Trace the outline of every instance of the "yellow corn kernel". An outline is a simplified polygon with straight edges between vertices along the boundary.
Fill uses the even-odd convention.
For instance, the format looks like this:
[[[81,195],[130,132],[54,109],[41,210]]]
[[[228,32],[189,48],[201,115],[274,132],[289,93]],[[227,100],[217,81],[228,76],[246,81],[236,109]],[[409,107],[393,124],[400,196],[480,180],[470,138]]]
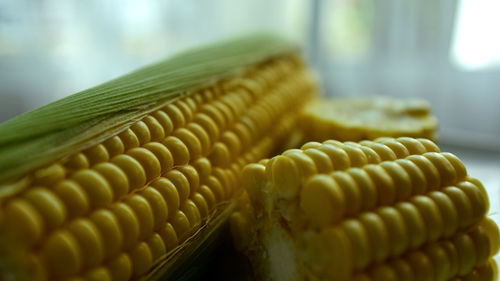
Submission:
[[[30,190],[23,196],[41,215],[45,223],[44,224],[47,230],[51,230],[61,225],[65,221],[66,217],[66,209],[64,205],[58,197],[54,193],[49,190],[45,188],[38,187]]]
[[[109,157],[112,157],[121,154],[125,151],[125,147],[120,137],[118,136],[114,136],[110,138],[109,138],[102,143],[108,151]]]
[[[113,164],[120,169],[127,175],[129,187],[130,190],[133,190],[143,186],[146,180],[146,173],[140,163],[136,160],[128,155],[121,154],[111,159],[112,164]],[[127,188],[122,184],[126,184],[124,179],[120,184],[121,188]]]
[[[306,185],[302,189],[300,196],[300,206],[306,215],[312,220],[315,225],[322,226],[330,225],[336,222],[344,216],[346,207],[345,197],[337,183],[330,177],[319,175],[308,181]]]
[[[171,223],[176,233],[176,235],[180,241],[183,241],[189,233],[191,226],[190,222],[187,216],[180,210],[178,210],[174,215],[171,220]]]
[[[122,142],[124,147],[124,151],[126,151],[132,148],[137,147],[140,145],[139,139],[133,131],[131,128],[125,130],[118,135]]]
[[[208,156],[208,160],[209,158],[210,162],[217,166],[221,166],[223,167],[227,166],[230,162],[231,160],[230,151],[227,146],[223,143],[221,142],[217,142],[216,144],[215,142],[213,149],[209,155]]]
[[[384,138],[379,138],[375,140],[375,141],[383,144],[390,148],[395,154],[397,158],[404,158],[410,155],[409,151],[408,150],[405,145],[404,145],[396,139],[392,138],[388,138],[382,137]]]
[[[186,99],[179,99],[173,104],[176,104],[181,111],[184,117],[185,117],[186,123],[190,122],[192,120],[193,114],[191,107],[190,107],[186,101]]]
[[[232,125],[234,121],[234,116],[230,108],[225,104],[220,101],[217,100],[213,102],[213,106],[219,111],[225,120],[225,124],[228,126]]]
[[[94,170],[105,178],[108,182],[113,190],[113,194],[114,200],[121,198],[129,192],[129,181],[125,172],[115,164],[107,162],[108,163],[100,163],[94,166],[93,169]]]
[[[174,126],[170,116],[168,114],[161,110],[158,110],[154,112],[150,115],[153,117],[159,122],[163,129],[165,134],[165,136],[170,135],[173,130],[173,128]]]
[[[95,171],[89,169],[85,169],[77,172],[71,177],[76,183],[80,185],[87,195],[88,197],[91,208],[97,208],[109,205],[113,200],[113,191],[111,187],[104,177]]]
[[[151,137],[151,141],[157,141],[162,140],[165,136],[165,130],[157,119],[151,115],[148,115],[142,120],[147,127],[150,133]]]
[[[180,166],[176,168],[176,169],[182,173],[187,180],[188,180],[190,193],[194,193],[198,190],[200,181],[198,173],[192,166],[188,165],[183,165],[185,166]]]
[[[319,173],[328,172],[333,170],[333,165],[330,159],[327,154],[319,150],[313,148],[304,150],[304,153],[310,158],[314,161],[315,165],[317,168]]]
[[[240,139],[238,137],[234,132],[230,131],[227,131],[222,134],[221,138],[222,144],[223,142],[228,149],[230,153],[230,157],[234,160],[234,157],[240,154],[242,149],[243,149]]]
[[[344,150],[347,154],[349,158],[351,163],[351,167],[360,167],[365,165],[368,161],[367,157],[361,149],[355,146],[345,144],[340,146],[340,148]]]
[[[69,216],[74,217],[82,215],[86,213],[90,208],[89,198],[86,193],[81,186],[74,181],[70,180],[65,180],[55,185],[53,190],[57,195],[64,203]]]
[[[133,266],[132,275],[133,277],[137,277],[142,275],[147,272],[147,271],[151,266],[153,261],[152,256],[151,250],[145,242],[140,242],[130,253],[130,258]]]
[[[322,145],[316,149],[320,150],[329,156],[335,170],[342,170],[346,169],[351,166],[350,159],[346,152],[343,150],[339,148],[332,145]]]
[[[395,162],[401,167],[403,168],[410,178],[412,193],[411,195],[425,194],[428,185],[426,178],[423,171],[416,165],[411,161],[407,159],[397,159]]]
[[[105,268],[103,267],[100,267],[93,269],[86,273],[84,279],[84,280],[95,281],[112,281],[110,272]]]
[[[90,219],[98,230],[101,236],[104,249],[104,257],[107,258],[111,257],[118,253],[122,247],[124,237],[124,233],[122,232],[120,223],[117,217],[110,210],[102,209],[94,212],[90,215]]]
[[[394,281],[399,280],[397,275],[394,271],[390,266],[383,264],[379,264],[381,265],[376,265],[372,270],[371,275],[372,273],[372,277],[371,279],[375,281],[383,281],[381,280]]]
[[[459,227],[462,228],[472,223],[472,215],[473,209],[471,203],[466,194],[457,187],[451,186],[452,187],[447,187],[443,189],[443,193],[445,193],[452,201],[456,209],[459,219],[460,217],[459,223]]]
[[[420,212],[415,205],[407,202],[401,202],[395,206],[400,214],[403,216],[405,222],[408,229],[409,239],[409,247],[416,248],[422,245],[426,240],[427,235],[428,231],[423,217]]]
[[[221,129],[225,129],[227,125],[225,120],[224,117],[220,111],[210,104],[203,104],[200,109],[200,113],[201,113],[207,116],[216,123],[217,127]]]
[[[422,217],[427,229],[427,235],[426,240],[430,241],[434,241],[441,237],[443,233],[444,227],[443,228],[444,223],[443,218],[436,203],[431,199],[425,196],[418,196],[412,198],[411,202],[417,209]]]
[[[84,153],[87,157],[90,166],[92,166],[98,163],[104,162],[109,160],[109,154],[107,150],[104,145],[100,144],[98,144],[84,151]]]
[[[397,157],[393,150],[392,150],[387,146],[381,143],[375,142],[365,141],[359,142],[364,146],[368,147],[374,151],[375,151],[382,161],[392,161],[396,159],[397,159]]]
[[[124,253],[123,253],[118,256],[110,261],[107,265],[107,267],[111,276],[112,280],[117,281],[126,281],[130,279],[132,275],[133,268],[132,267],[132,262],[129,255]]]
[[[218,138],[220,134],[220,129],[211,117],[203,113],[198,113],[193,117],[193,122],[197,124],[203,128],[208,135],[209,139],[213,140],[218,139]]]
[[[83,262],[81,249],[75,237],[67,231],[57,231],[49,236],[42,250],[42,254],[44,262],[45,263],[50,274],[59,277],[67,276],[78,273],[82,267]]]
[[[175,248],[178,244],[179,243],[177,235],[174,228],[173,227],[170,223],[167,223],[167,224],[158,229],[158,233],[162,239],[164,243],[167,252]]]
[[[497,226],[485,217],[488,209],[488,198],[480,182],[469,177],[464,166],[455,155],[442,153],[430,142],[405,137],[395,139],[383,138],[372,141],[342,143],[335,140],[307,143],[299,149],[292,149],[270,159],[246,166],[242,172],[243,187],[246,191],[247,199],[242,199],[239,212],[233,215],[232,224],[233,235],[240,251],[248,254],[256,272],[264,278],[288,279],[292,271],[295,279],[356,280],[449,280],[458,276],[479,276],[476,267],[484,265],[498,250],[500,236]],[[274,261],[281,259],[288,269],[278,267]],[[260,249],[265,253],[258,257],[254,249]],[[336,156],[343,160],[336,163],[332,160]]]
[[[395,162],[383,162],[379,164],[388,174],[391,178],[395,186],[397,186],[396,193],[396,201],[402,201],[408,199],[412,193],[412,184],[409,176],[404,169]],[[380,194],[384,194],[381,191]]]
[[[379,215],[375,213],[368,212],[363,214],[359,217],[360,222],[363,226],[366,232],[369,242],[372,247],[372,251],[371,255],[374,261],[379,262],[385,260],[389,255],[389,243],[393,243],[392,242],[389,237],[388,228],[385,227],[385,223]]]
[[[170,180],[176,188],[179,194],[180,203],[181,202],[185,202],[190,195],[191,194],[190,185],[189,181],[183,173],[175,169],[170,171],[165,175],[166,179]]]
[[[44,231],[45,225],[43,219],[34,207],[33,205],[26,200],[21,198],[17,198],[8,203],[4,208],[5,225],[11,226],[11,234],[15,241],[24,246],[31,246],[41,238]]]
[[[344,173],[339,171],[331,172],[331,177],[336,181],[341,189],[346,201],[350,204],[345,204],[346,208],[346,215],[352,215],[360,213],[362,206],[362,197],[361,192],[356,182],[353,177],[351,177],[348,173]]]
[[[450,262],[447,255],[446,251],[441,247],[436,244],[431,244],[426,246],[424,250],[426,254],[432,262],[434,268],[434,272],[435,280],[446,280],[451,275],[449,271],[450,267]]]
[[[200,182],[205,182],[207,179],[212,173],[212,165],[210,161],[206,158],[199,158],[192,163],[192,165],[196,170],[199,176],[200,180]]]
[[[456,210],[450,198],[443,193],[438,191],[434,191],[429,193],[429,197],[435,202],[443,218],[443,237],[448,237],[455,233],[458,228],[458,224],[459,218]],[[480,207],[480,203],[475,205]],[[486,213],[484,212],[481,214],[483,215]]]
[[[94,224],[90,220],[86,219],[79,219],[74,221],[67,226],[68,230],[75,238],[77,240],[81,250],[82,260],[83,266],[88,268],[93,267],[99,265],[103,261],[104,255],[104,247],[100,232],[98,230]]]
[[[139,226],[139,238],[138,236],[139,241],[145,240],[153,231],[154,225],[154,221],[153,212],[151,207],[146,199],[142,196],[138,194],[134,194],[128,198],[126,198],[124,202],[132,209],[137,218]]]
[[[345,171],[351,177],[352,177],[359,189],[361,194],[361,203],[362,209],[366,210],[373,209],[376,205],[378,198],[376,187],[373,182],[369,175],[362,169],[358,168],[352,168]]]
[[[369,264],[371,255],[371,250],[368,238],[365,230],[363,226],[358,220],[349,219],[341,223],[340,228],[345,234],[348,237],[352,252],[352,261],[353,269],[360,269],[365,267]]]
[[[163,109],[164,113],[165,112],[172,122],[174,128],[178,128],[182,127],[185,123],[185,117],[180,110],[177,105],[171,104],[167,104]]]
[[[166,249],[163,241],[160,235],[156,233],[155,233],[148,239],[147,244],[149,249],[150,249],[152,257],[152,261],[156,261],[166,253]]]
[[[173,134],[176,137],[183,143],[184,143],[188,150],[190,159],[196,159],[200,157],[201,155],[202,149],[200,141],[192,132],[184,128],[180,128],[176,130],[175,130]]]
[[[416,251],[409,254],[408,258],[408,262],[412,269],[415,275],[415,279],[420,280],[434,280],[434,271],[432,263],[430,259],[423,253],[419,251]]]
[[[188,163],[191,158],[190,153],[187,146],[178,138],[173,136],[168,136],[170,137],[165,138],[164,143],[167,148],[172,154],[174,162],[174,165],[183,165]]]
[[[131,208],[125,203],[120,202],[112,206],[111,210],[116,217],[120,225],[121,232],[123,235],[123,249],[129,249],[135,244],[138,239],[140,231],[140,227],[137,216]]]
[[[215,168],[213,172],[215,176],[220,178],[224,183],[224,188],[226,189],[226,193],[229,199],[230,198],[231,198],[236,190],[236,189],[238,182],[237,176],[233,174],[233,172],[229,169]],[[250,161],[248,162],[252,162],[254,161]],[[239,174],[239,170],[237,173]]]
[[[273,185],[280,196],[286,197],[295,197],[299,190],[300,181],[300,177],[298,168],[294,161],[287,157],[283,156],[279,156],[268,162],[267,166],[271,168],[265,170],[272,171],[273,175]]]
[[[367,172],[374,184],[377,191],[379,191],[378,201],[377,204],[380,205],[392,205],[396,201],[397,197],[396,191],[401,187],[397,184],[398,180],[395,179],[398,176],[402,174],[399,170],[398,172],[393,165],[378,165],[370,164],[363,167],[363,170]],[[392,163],[394,162],[383,162],[386,164]],[[409,189],[407,183],[405,189]],[[403,180],[404,183],[408,182]],[[392,172],[388,172],[389,169]],[[398,175],[396,177],[393,175]]]
[[[217,200],[214,194],[211,189],[207,186],[206,185],[202,185],[200,188],[200,193],[204,198],[206,201],[207,205],[211,211],[213,209],[217,201]]]
[[[223,201],[225,197],[225,193],[224,189],[221,184],[219,180],[214,176],[210,176],[207,181],[207,183],[206,185],[211,192],[213,193],[216,201],[217,202]]]
[[[210,150],[212,146],[213,141],[203,127],[202,127],[196,123],[189,123],[186,127],[188,131],[190,131],[199,140],[201,147],[201,155],[207,155]]]
[[[66,160],[65,159],[64,164],[68,169],[75,170],[85,169],[89,167],[89,162],[85,154],[81,153],[78,153],[71,156]]]
[[[155,181],[151,183],[151,186],[159,192],[164,200],[168,209],[168,215],[174,214],[179,208],[180,204],[179,192],[174,184],[169,180],[165,178],[160,178]]]
[[[146,176],[146,181],[154,179],[161,175],[161,164],[153,153],[148,150],[144,148],[134,148],[127,151],[127,154],[134,158],[134,159],[138,161],[143,168],[145,172]]]
[[[145,198],[148,204],[151,208],[152,214],[153,219],[154,217],[154,224],[153,229],[158,229],[167,221],[169,213],[168,210],[167,205],[161,193],[155,189],[150,187],[148,187],[139,193],[143,198]]]
[[[352,259],[354,252],[349,239],[346,235],[346,233],[337,228],[328,228],[321,231],[320,235],[321,239],[317,242],[323,242],[313,248],[316,250],[313,255],[318,257],[319,265],[323,265],[327,270],[328,276],[335,280],[348,280],[351,274],[353,266]],[[318,251],[320,254],[322,251],[316,247],[327,247],[329,254],[327,257],[317,255]],[[322,270],[319,267],[317,271]],[[317,243],[311,243],[313,245]]]
[[[199,211],[201,218],[202,219],[206,218],[209,215],[210,209],[208,204],[204,197],[199,193],[195,193],[192,197],[192,199],[194,203]]]
[[[181,207],[181,211],[185,214],[188,219],[189,223],[192,227],[197,226],[201,224],[201,216],[197,206],[196,205],[192,200],[188,199]]]
[[[427,190],[430,190],[438,188],[441,184],[441,180],[439,176],[439,172],[435,166],[426,158],[421,155],[412,155],[406,158],[406,159],[410,161],[418,167],[423,173],[425,177],[427,185]]]
[[[45,186],[50,186],[65,178],[66,174],[66,170],[64,168],[61,164],[57,163],[49,166],[48,167],[37,170],[33,175],[33,183],[34,185]]]
[[[416,139],[408,137],[401,137],[396,139],[399,143],[403,144],[408,151],[409,154],[423,154],[428,151],[426,147],[422,142]]]

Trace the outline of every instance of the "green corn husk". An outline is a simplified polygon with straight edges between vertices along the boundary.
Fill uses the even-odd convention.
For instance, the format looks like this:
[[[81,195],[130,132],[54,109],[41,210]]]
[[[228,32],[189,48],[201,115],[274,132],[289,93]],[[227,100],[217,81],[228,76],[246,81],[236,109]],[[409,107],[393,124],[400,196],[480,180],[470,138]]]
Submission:
[[[285,40],[269,34],[260,34],[226,41],[184,52],[156,64],[141,69],[100,85],[64,98],[18,116],[0,125],[0,195],[12,193],[15,186],[2,187],[1,183],[16,179],[23,174],[55,159],[63,157],[69,152],[82,148],[83,143],[89,146],[88,139],[99,140],[98,136],[115,132],[157,108],[161,104],[182,96],[185,92],[202,86],[221,77],[237,73],[240,69],[276,55],[297,51],[295,45]]]

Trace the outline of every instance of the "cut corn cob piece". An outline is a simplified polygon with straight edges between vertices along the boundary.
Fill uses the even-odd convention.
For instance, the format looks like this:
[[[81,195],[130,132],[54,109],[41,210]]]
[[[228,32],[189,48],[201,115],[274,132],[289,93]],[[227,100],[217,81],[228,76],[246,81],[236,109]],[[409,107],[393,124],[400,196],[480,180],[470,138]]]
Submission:
[[[242,174],[242,182],[247,194],[240,199],[240,211],[231,216],[231,224],[235,245],[248,256],[261,280],[447,280],[469,274],[475,266],[483,266],[498,250],[499,231],[494,222],[484,218],[489,208],[487,194],[479,181],[468,176],[463,164],[455,155],[440,152],[438,147],[428,140],[403,137],[397,139],[385,138],[357,143],[332,141],[306,143],[299,149],[292,149],[270,159],[246,166]],[[406,279],[406,274],[415,279]]]
[[[494,254],[498,251],[498,248],[492,247],[491,242],[498,237],[498,233],[488,233],[485,228],[485,224],[490,224],[493,222],[485,221],[466,232],[458,232],[450,238],[427,244],[419,249],[411,251],[397,258],[389,260],[383,263],[376,264],[354,277],[355,280],[367,277],[371,280],[440,280],[444,281],[454,278],[472,278],[479,273],[490,276],[486,280],[492,280],[495,274],[492,267],[496,266],[490,258]]]
[[[139,117],[119,119],[121,125],[102,129],[96,136],[72,147],[73,153],[63,150],[29,173],[10,172],[2,178],[10,178],[13,173],[21,178],[7,183],[0,202],[1,262],[6,274],[18,274],[28,280],[128,280],[151,276],[152,272],[165,272],[154,266],[171,267],[163,261],[176,261],[172,256],[181,255],[184,249],[204,239],[197,234],[200,229],[229,214],[234,205],[231,200],[238,193],[240,171],[244,165],[269,156],[288,141],[287,136],[298,121],[295,112],[316,93],[314,79],[297,56],[286,50],[282,53],[267,51],[267,57],[260,56],[248,66],[232,69],[223,79],[219,79],[220,69],[213,76],[209,84],[198,85],[176,100],[159,99],[145,105]],[[153,68],[140,74],[146,77],[158,75]],[[107,126],[106,120],[94,126]],[[146,88],[158,86],[146,84]]]
[[[494,259],[490,259],[488,263],[484,265],[476,267],[476,268],[469,273],[464,276],[456,277],[450,280],[453,281],[493,281],[498,280],[498,270],[497,265]]]
[[[366,139],[371,140],[381,137],[399,137],[404,136],[418,138],[426,138],[434,140],[436,136],[437,120],[431,115],[429,104],[422,100],[399,100],[383,98],[360,99],[356,98],[327,100],[319,99],[305,107],[301,115],[301,127],[306,141],[321,141],[332,139],[343,141],[358,141]]]

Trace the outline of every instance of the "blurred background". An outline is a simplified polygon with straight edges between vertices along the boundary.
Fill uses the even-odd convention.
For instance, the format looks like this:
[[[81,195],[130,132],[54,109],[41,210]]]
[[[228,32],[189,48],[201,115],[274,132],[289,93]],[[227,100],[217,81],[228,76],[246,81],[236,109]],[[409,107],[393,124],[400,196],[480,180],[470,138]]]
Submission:
[[[440,140],[444,143],[471,146],[500,151],[500,37],[497,30],[500,25],[500,2],[496,0],[413,0],[409,1],[339,0],[273,0],[234,1],[228,0],[197,1],[175,0],[166,1],[116,0],[101,1],[53,0],[0,0],[0,123],[20,113],[100,83],[189,47],[256,30],[271,30],[292,38],[301,44],[310,62],[321,76],[326,94],[334,96],[373,95],[387,95],[395,97],[422,97],[430,102],[440,122]]]
[[[294,39],[302,45],[305,55],[322,79],[324,94],[331,96],[384,95],[401,98],[423,98],[429,101],[440,123],[440,145],[446,150],[453,152],[463,159],[472,175],[482,180],[490,192],[492,204],[491,214],[496,215],[500,209],[500,97],[500,0],[382,0],[264,0],[242,1],[223,0],[199,1],[177,0],[164,1],[154,0],[90,0],[86,1],[68,0],[0,0],[0,123],[18,114],[103,82],[189,47],[256,30],[271,30]]]

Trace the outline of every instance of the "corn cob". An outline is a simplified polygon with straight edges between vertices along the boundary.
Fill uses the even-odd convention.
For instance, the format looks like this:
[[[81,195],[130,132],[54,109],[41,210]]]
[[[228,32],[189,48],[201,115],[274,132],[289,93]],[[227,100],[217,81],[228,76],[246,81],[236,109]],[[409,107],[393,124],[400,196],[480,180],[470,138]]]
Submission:
[[[268,156],[289,141],[287,137],[297,119],[294,112],[315,94],[314,80],[290,46],[285,42],[266,36],[258,36],[214,46],[178,57],[127,76],[127,80],[119,80],[79,94],[1,125],[0,152],[5,153],[0,165],[6,169],[0,173],[1,191],[0,197],[1,261],[5,275],[14,274],[27,280],[124,280],[139,279],[156,270],[155,266],[177,254],[197,237],[196,232],[232,208],[231,200],[238,192],[240,171],[244,165]],[[37,128],[25,120],[46,115],[55,120],[50,112],[61,112],[82,99],[88,99],[84,106],[100,108],[86,113],[76,109],[75,115],[81,114],[81,119],[75,120],[70,114],[68,123],[61,125],[61,119]],[[172,81],[162,73],[169,72],[188,75]],[[104,102],[99,92],[114,89]],[[203,55],[209,55],[204,65],[195,65]],[[130,90],[130,94],[125,100],[121,95]],[[171,67],[185,64],[185,68],[177,69]],[[3,134],[16,129],[16,135]],[[18,168],[9,166],[8,160],[12,161]],[[101,107],[100,102],[108,103],[109,107]],[[226,55],[233,56],[228,64]],[[138,83],[143,88],[133,90]],[[240,54],[233,50],[238,45]],[[149,95],[153,89],[157,95]],[[107,112],[112,107],[115,113]]]
[[[342,141],[360,141],[366,139],[373,140],[380,137],[400,137],[404,136],[418,138],[436,139],[435,131],[437,126],[437,120],[431,115],[429,104],[422,100],[401,100],[382,98],[367,99],[345,98],[328,100],[318,99],[306,106],[301,114],[300,123],[306,141],[324,141],[330,139]]]
[[[440,152],[439,148],[428,139],[396,138],[384,138],[356,143],[332,141],[306,143],[299,149],[290,149],[279,155],[245,167],[242,174],[242,183],[247,193],[240,201],[241,209],[231,217],[231,227],[236,246],[249,256],[261,280],[436,280],[443,281],[478,274],[493,275],[487,264],[490,257],[498,251],[499,230],[492,221],[484,217],[489,208],[487,194],[480,182],[468,176],[464,164],[453,154]]]
[[[471,281],[493,281],[498,279],[497,265],[494,259],[490,259],[488,263],[482,266],[477,267],[469,273],[464,276],[451,279],[451,281],[466,281],[464,280]]]
[[[363,273],[359,273],[352,279],[357,280],[411,280],[412,278],[416,280],[442,280],[475,278],[474,275],[480,274],[485,276],[482,280],[496,280],[495,274],[496,266],[493,260],[488,257],[499,249],[491,245],[491,241],[498,238],[490,236],[498,234],[486,232],[488,227],[483,224],[495,224],[487,219],[486,219],[467,232],[460,232],[455,234],[451,238],[428,244],[420,249],[411,251],[400,257],[390,260],[386,263],[376,264]]]

